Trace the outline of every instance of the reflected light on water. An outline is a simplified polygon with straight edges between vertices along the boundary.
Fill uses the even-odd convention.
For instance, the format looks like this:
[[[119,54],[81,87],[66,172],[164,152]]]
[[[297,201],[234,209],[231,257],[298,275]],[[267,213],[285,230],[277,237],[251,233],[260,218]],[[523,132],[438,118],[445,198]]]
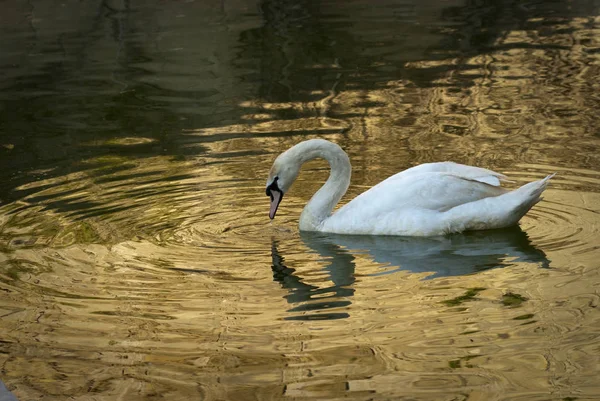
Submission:
[[[238,1],[26,3],[12,0],[0,3],[0,98],[0,378],[19,400],[143,400],[160,397],[173,400],[331,399],[372,400],[598,400],[598,372],[600,184],[599,11],[595,2],[534,1],[396,1],[366,2]],[[328,175],[326,162],[307,163],[274,222],[270,222],[263,185],[274,157],[301,140],[318,137],[334,141],[348,152],[353,166],[352,184],[342,203],[398,171],[425,162],[451,160],[504,172],[518,185],[557,172],[543,200],[524,217],[519,228],[433,238],[360,237],[297,232],[297,219],[304,205]]]

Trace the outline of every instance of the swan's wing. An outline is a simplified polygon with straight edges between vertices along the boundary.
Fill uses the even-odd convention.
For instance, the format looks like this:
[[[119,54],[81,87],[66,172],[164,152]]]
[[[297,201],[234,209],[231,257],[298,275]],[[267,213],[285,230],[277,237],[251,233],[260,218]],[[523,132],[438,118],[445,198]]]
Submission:
[[[500,182],[490,184],[482,179],[487,179],[491,180],[491,176],[478,176],[473,178],[455,175],[452,173],[423,173],[425,174],[415,176],[412,184],[413,192],[413,196],[417,202],[410,202],[413,206],[421,208],[444,212],[457,206],[487,198],[501,195],[509,191],[500,187]]]
[[[503,188],[480,181],[444,172],[424,172],[417,174],[413,174],[386,180],[366,191],[338,210],[335,214],[342,218],[375,218],[392,215],[418,209],[423,209],[443,212],[460,205],[486,198],[498,196],[508,192]]]
[[[424,173],[431,173],[436,172],[443,173],[447,173],[470,180],[473,180],[495,186],[500,186],[502,181],[509,181],[505,175],[487,169],[460,164],[452,162],[438,162],[436,163],[429,163],[423,164],[410,168],[390,177],[382,182],[393,181],[400,178],[404,178]]]

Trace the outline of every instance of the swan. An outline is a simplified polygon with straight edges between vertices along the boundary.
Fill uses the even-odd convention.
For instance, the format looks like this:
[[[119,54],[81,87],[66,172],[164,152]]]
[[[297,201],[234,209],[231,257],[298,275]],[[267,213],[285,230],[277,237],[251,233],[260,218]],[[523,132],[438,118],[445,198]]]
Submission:
[[[423,164],[407,169],[388,178],[356,197],[333,213],[333,209],[349,187],[351,175],[351,165],[348,156],[337,144],[321,139],[312,139],[297,144],[278,156],[275,160],[269,174],[266,185],[266,193],[270,198],[269,219],[274,219],[280,203],[298,176],[302,164],[316,158],[323,158],[329,163],[331,171],[326,183],[314,194],[301,213],[299,223],[299,230],[344,234],[412,236],[434,236],[473,230],[495,229],[516,225],[532,206],[541,200],[541,195],[553,174],[539,181],[531,182],[511,191],[501,188],[501,181],[508,181],[506,176],[486,169],[449,162],[440,162]]]

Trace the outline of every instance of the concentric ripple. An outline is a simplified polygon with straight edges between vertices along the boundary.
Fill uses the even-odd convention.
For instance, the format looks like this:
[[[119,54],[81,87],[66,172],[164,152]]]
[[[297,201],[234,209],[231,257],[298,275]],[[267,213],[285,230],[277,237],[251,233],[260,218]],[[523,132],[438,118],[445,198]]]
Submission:
[[[19,400],[344,400],[599,400],[598,361],[600,338],[598,245],[600,218],[600,119],[600,29],[597,3],[553,0],[444,2],[386,1],[292,1],[32,2],[7,0],[0,7],[0,133],[0,378]],[[332,140],[348,151],[354,171],[346,201],[398,171],[420,163],[450,160],[504,172],[518,185],[556,173],[541,201],[523,218],[520,228],[429,238],[380,238],[300,233],[296,223],[303,207],[328,175],[327,162],[307,163],[271,222],[263,184],[276,155],[308,137]]]
[[[540,173],[556,172],[556,176],[551,181],[542,201],[533,208],[527,215],[522,224],[529,234],[535,244],[546,251],[560,251],[560,255],[586,255],[597,250],[599,246],[597,240],[600,229],[599,223],[600,217],[600,174],[590,170],[570,170],[545,165]],[[523,169],[530,170],[539,174],[540,166],[523,165]]]

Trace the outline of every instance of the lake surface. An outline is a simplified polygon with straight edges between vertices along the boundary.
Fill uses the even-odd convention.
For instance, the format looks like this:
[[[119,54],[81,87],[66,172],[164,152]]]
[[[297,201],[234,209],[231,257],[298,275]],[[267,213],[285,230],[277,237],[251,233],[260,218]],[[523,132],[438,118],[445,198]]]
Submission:
[[[44,1],[4,0],[0,6],[0,380],[21,400],[342,400],[600,400],[600,2],[596,1],[263,1]],[[309,162],[271,223],[264,186],[273,158],[297,142],[318,137],[336,142],[350,154],[354,179],[344,202],[390,175],[419,163],[448,160],[476,165],[507,174],[518,185],[557,172],[543,200],[513,229],[431,238],[355,237],[298,233],[297,220],[304,204],[328,176],[326,162]]]

